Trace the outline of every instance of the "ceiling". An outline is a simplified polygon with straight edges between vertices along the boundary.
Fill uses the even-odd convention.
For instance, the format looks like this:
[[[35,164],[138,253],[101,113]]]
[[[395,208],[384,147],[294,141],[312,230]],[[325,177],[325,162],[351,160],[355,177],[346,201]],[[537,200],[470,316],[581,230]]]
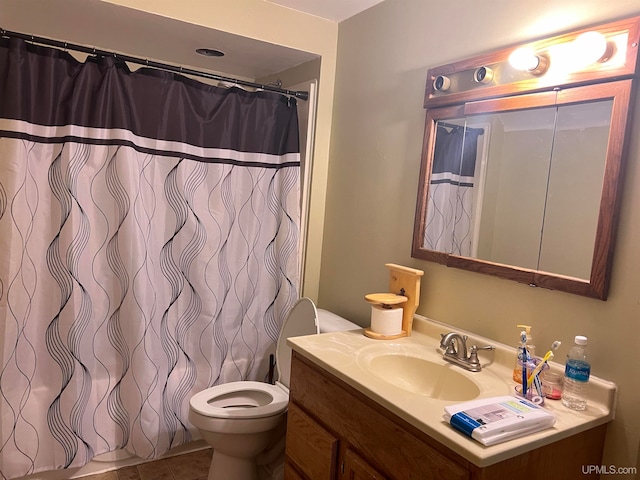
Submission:
[[[254,80],[269,76],[317,58],[315,54],[256,40],[97,0],[0,0],[0,28],[7,30],[65,41],[109,51],[190,68],[213,72],[246,80]],[[382,0],[265,0],[335,21],[352,15]],[[225,53],[225,57],[206,57],[195,53],[196,48],[217,48]]]
[[[384,0],[264,0],[266,1],[307,13],[336,22],[339,22],[355,15],[383,1]]]

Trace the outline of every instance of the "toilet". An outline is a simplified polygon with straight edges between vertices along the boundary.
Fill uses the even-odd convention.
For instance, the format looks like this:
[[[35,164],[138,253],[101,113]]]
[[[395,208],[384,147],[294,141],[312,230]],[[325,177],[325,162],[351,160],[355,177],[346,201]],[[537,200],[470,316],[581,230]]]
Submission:
[[[285,420],[289,397],[289,384],[291,365],[291,349],[286,343],[287,338],[333,331],[359,329],[358,325],[325,310],[317,309],[309,298],[301,298],[294,306],[284,321],[277,343],[276,356],[277,379],[275,385],[254,381],[237,381],[210,387],[196,394],[190,399],[189,420],[199,431],[203,438],[214,449],[208,480],[257,480],[257,459],[259,455],[265,456],[265,450],[274,450],[277,457],[283,457],[284,447]]]

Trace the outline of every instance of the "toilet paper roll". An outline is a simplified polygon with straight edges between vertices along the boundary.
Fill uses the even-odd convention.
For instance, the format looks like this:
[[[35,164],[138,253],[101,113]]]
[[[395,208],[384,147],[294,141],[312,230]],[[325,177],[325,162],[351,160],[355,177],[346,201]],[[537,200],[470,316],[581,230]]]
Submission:
[[[384,308],[380,305],[372,305],[371,310],[371,330],[376,333],[384,335],[393,335],[400,334],[402,330],[402,323],[403,311],[402,307],[398,307]]]

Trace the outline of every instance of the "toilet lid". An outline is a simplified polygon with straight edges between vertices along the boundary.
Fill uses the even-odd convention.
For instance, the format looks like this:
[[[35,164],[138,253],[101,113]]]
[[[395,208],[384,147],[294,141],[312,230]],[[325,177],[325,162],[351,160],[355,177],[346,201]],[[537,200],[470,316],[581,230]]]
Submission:
[[[306,297],[299,299],[285,319],[278,338],[276,353],[276,365],[278,376],[278,380],[288,389],[290,385],[291,357],[291,349],[287,344],[286,340],[291,337],[315,334],[319,334],[319,327],[317,319],[317,312],[314,303]]]

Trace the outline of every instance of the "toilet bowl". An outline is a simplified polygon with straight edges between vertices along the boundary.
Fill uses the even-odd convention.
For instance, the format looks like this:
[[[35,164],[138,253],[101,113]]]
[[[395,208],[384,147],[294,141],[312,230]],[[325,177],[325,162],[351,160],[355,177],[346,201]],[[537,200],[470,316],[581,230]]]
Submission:
[[[285,422],[289,396],[289,384],[291,364],[291,350],[285,342],[290,337],[342,330],[357,329],[361,327],[325,310],[317,309],[310,299],[302,298],[294,306],[284,322],[277,343],[276,356],[277,380],[275,385],[253,381],[232,382],[211,387],[196,394],[190,399],[189,420],[199,431],[204,440],[214,449],[208,480],[257,480],[257,465],[256,458],[270,448],[279,448],[278,457],[283,457]]]

